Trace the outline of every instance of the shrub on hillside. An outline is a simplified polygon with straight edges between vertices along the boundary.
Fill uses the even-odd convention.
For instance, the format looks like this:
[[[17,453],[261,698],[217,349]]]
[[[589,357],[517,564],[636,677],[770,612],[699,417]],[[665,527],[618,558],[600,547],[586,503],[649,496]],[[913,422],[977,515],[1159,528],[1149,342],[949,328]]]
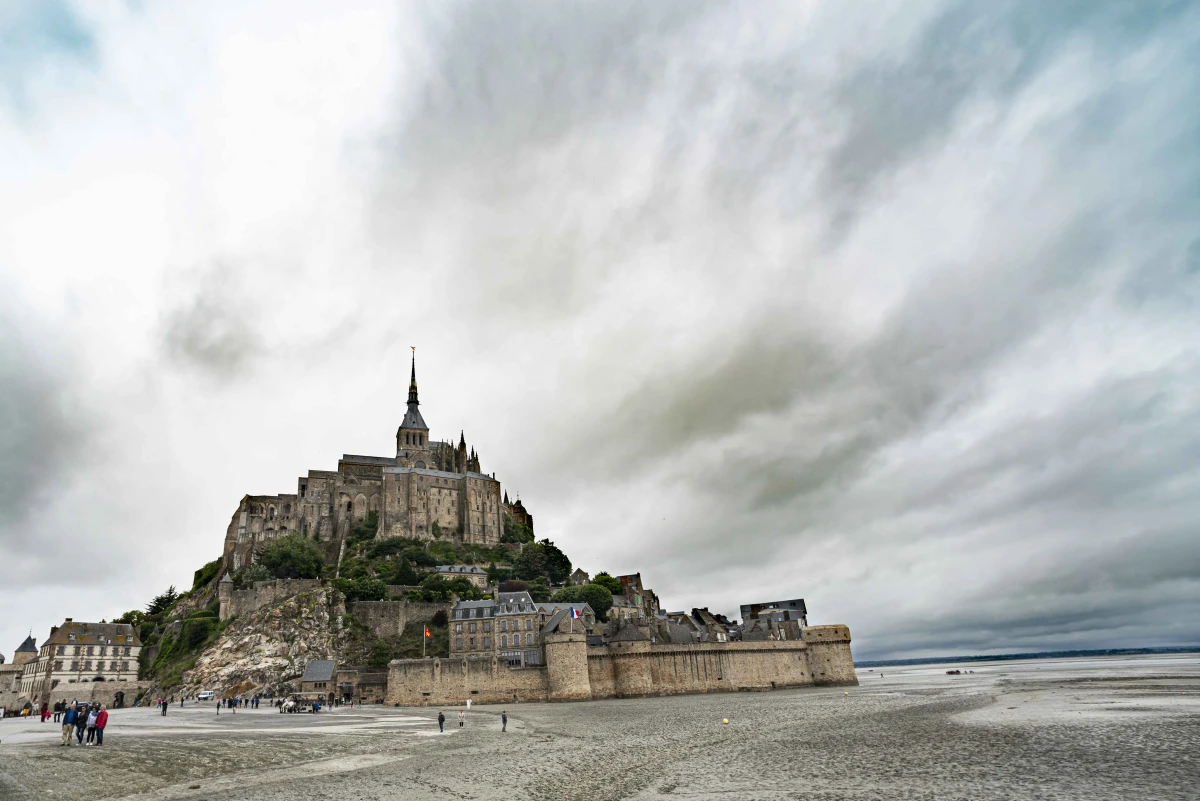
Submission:
[[[286,579],[320,579],[325,571],[324,559],[319,549],[312,541],[293,534],[279,538],[268,545],[259,555],[258,563],[264,566],[275,578]]]
[[[344,578],[334,579],[332,583],[345,597],[347,602],[358,601],[372,601],[383,600],[387,594],[387,585],[379,579],[367,577],[356,579],[348,579]]]

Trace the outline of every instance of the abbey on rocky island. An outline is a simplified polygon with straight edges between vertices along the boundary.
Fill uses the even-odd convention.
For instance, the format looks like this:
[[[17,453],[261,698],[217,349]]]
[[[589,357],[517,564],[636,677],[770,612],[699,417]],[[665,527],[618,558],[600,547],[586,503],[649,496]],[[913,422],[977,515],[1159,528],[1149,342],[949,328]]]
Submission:
[[[354,526],[376,513],[378,521],[376,539],[400,537],[430,539],[440,535],[465,543],[492,545],[500,543],[505,513],[532,528],[532,519],[519,500],[511,504],[494,475],[481,472],[479,456],[472,447],[469,451],[462,433],[458,443],[432,440],[419,408],[414,353],[406,413],[396,433],[396,454],[393,458],[344,454],[335,471],[311,470],[299,479],[296,494],[244,495],[228,527],[224,547],[225,567],[235,571],[250,563],[252,554],[268,541],[293,532],[313,537],[334,555]]]

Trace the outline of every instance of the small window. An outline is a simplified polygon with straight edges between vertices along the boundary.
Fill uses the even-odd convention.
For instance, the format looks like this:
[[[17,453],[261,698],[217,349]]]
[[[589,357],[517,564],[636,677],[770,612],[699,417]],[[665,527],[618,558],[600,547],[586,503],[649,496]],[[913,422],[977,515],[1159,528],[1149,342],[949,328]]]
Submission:
[[[455,646],[456,650],[462,650],[463,645],[463,641],[461,637],[455,639]]]
[[[500,639],[500,643],[501,647],[508,647],[508,639],[507,635],[502,635]]]
[[[521,634],[516,634],[513,638],[513,646],[521,646]]]
[[[470,636],[469,641],[469,646],[471,649],[475,649],[475,638]]]

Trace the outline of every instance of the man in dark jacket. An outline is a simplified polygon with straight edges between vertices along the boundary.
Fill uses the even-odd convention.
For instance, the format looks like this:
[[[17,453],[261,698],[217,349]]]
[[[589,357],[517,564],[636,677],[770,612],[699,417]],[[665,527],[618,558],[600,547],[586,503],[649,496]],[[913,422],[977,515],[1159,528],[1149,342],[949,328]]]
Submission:
[[[59,745],[68,746],[71,744],[71,737],[74,728],[76,717],[76,711],[74,707],[66,707],[62,717],[62,741]]]
[[[75,709],[76,716],[75,721],[76,735],[77,743],[82,745],[86,727],[86,723],[88,715],[88,709],[86,704],[82,704]]]
[[[439,728],[439,732],[444,732],[444,727],[445,717],[443,713],[439,711],[438,719],[437,717]]]
[[[61,717],[63,710],[65,702],[59,701],[54,704],[53,711],[53,718],[54,722],[60,722]]]

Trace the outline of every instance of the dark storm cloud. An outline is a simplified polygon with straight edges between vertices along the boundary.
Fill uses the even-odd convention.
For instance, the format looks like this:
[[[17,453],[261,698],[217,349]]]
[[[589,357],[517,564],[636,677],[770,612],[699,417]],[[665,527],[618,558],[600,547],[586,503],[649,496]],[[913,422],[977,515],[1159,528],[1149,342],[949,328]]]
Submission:
[[[236,268],[228,263],[219,261],[191,270],[175,278],[170,292],[180,297],[166,310],[162,324],[164,353],[170,359],[217,379],[228,379],[242,372],[263,347],[255,323],[266,313],[257,313],[245,287],[238,281]]]
[[[48,561],[57,557],[57,543],[44,541],[39,524],[52,517],[55,504],[72,484],[94,444],[92,413],[72,377],[73,366],[64,344],[49,325],[20,307],[18,293],[0,279],[0,396],[0,560],[8,574],[6,581],[14,585],[45,576]]]
[[[1168,368],[1109,378],[991,433],[977,448],[929,465],[924,475],[880,473],[898,452],[926,459],[927,442],[985,413],[1005,381],[1029,381],[1013,364],[1086,346],[1063,326],[1110,302],[1167,314],[1195,313],[1195,249],[1178,232],[1198,219],[1195,150],[1200,121],[1184,100],[1196,87],[1185,66],[1163,55],[1168,83],[1129,71],[1147,52],[1182,53],[1197,19],[1185,4],[956,4],[934,12],[903,46],[855,52],[832,77],[807,68],[805,44],[717,62],[724,40],[706,49],[719,9],[658,5],[645,20],[631,7],[531,16],[500,6],[460,6],[438,22],[434,63],[394,148],[401,179],[389,183],[380,208],[413,208],[419,195],[431,218],[452,208],[464,225],[467,258],[451,270],[495,270],[494,284],[512,308],[542,311],[520,320],[534,326],[585,313],[606,281],[625,282],[636,297],[641,279],[663,271],[658,254],[691,258],[696,282],[717,281],[731,256],[750,272],[777,262],[797,265],[752,309],[723,309],[710,324],[676,332],[669,354],[640,346],[619,389],[607,387],[595,412],[551,422],[558,437],[548,453],[564,492],[587,495],[586,481],[612,482],[634,495],[670,486],[699,498],[721,498],[708,517],[643,545],[662,573],[699,576],[770,560],[776,548],[833,541],[862,563],[855,581],[883,580],[888,571],[867,554],[923,545],[955,554],[944,570],[977,570],[988,595],[957,597],[949,612],[927,608],[934,586],[898,586],[918,621],[863,621],[860,631],[874,653],[931,647],[989,648],[1062,638],[1101,644],[1106,628],[1124,637],[1168,603],[1200,609],[1200,588],[1186,580],[1200,545],[1183,535],[1199,510],[1173,497],[1156,510],[1150,501],[1173,483],[1195,486],[1187,464],[1196,456],[1194,370],[1185,359]],[[987,222],[963,254],[936,264],[871,246],[880,263],[900,258],[913,276],[867,336],[804,313],[803,279],[832,271],[846,250],[864,245],[862,225],[909,182],[935,182],[930,166],[963,137],[964,118],[985,108],[994,128],[1014,124],[1070,53],[1112,70],[1109,84],[1047,111],[1007,166],[978,164]],[[833,236],[769,256],[757,239],[790,218],[814,220]],[[570,194],[587,185],[604,204],[630,168],[640,173],[649,189],[624,194],[598,228]],[[1011,554],[1048,552],[1041,570],[983,569],[997,537]],[[637,135],[657,110],[661,136],[646,144]],[[685,241],[721,242],[711,255],[685,250]],[[529,228],[490,230],[489,213]],[[589,169],[588,157],[621,167],[610,176]],[[1158,623],[1164,637],[1182,636],[1175,624]],[[941,220],[915,220],[940,237]],[[1010,196],[993,195],[997,180],[1008,181]],[[953,208],[933,206],[930,212],[953,220]],[[1133,541],[1153,541],[1129,560]]]

